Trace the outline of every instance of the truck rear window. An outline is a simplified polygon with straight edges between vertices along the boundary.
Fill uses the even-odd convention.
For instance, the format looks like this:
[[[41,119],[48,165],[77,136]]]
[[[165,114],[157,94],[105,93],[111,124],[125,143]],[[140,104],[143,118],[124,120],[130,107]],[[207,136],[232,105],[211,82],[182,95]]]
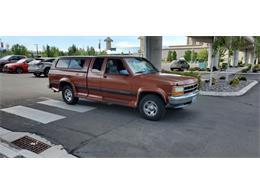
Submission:
[[[68,68],[70,60],[68,59],[60,59],[56,65],[57,68]]]
[[[70,69],[82,69],[84,65],[85,61],[84,59],[60,59],[56,65],[57,68]]]

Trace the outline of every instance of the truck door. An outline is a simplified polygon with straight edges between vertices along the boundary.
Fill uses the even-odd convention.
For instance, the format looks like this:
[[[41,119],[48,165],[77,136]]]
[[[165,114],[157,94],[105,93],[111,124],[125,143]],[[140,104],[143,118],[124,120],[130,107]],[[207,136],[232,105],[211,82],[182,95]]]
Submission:
[[[130,72],[127,68],[121,58],[107,58],[106,62],[105,63],[105,69],[103,70],[104,74],[101,78],[101,87],[103,98],[105,101],[118,103],[119,104],[127,105],[132,101],[133,101],[135,96],[134,95],[132,91],[132,75],[131,77]]]
[[[88,89],[89,93],[88,98],[92,98],[95,100],[102,100],[102,92],[100,88],[101,88],[100,84],[100,80],[103,75],[102,71],[102,67],[104,63],[104,58],[102,57],[96,57],[98,58],[93,58],[88,71],[87,82]]]
[[[88,93],[87,82],[87,69],[89,65],[90,61],[90,58],[71,58],[69,61],[69,65],[67,70],[66,71],[67,76],[68,76],[73,84],[74,84],[77,91],[78,95],[82,97],[86,97]]]

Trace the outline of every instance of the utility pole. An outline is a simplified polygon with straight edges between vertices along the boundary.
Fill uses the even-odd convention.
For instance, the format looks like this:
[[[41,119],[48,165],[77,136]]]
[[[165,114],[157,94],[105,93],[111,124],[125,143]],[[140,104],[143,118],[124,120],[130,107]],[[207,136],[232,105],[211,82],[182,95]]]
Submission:
[[[38,44],[35,44],[36,48],[36,54],[38,57]]]
[[[101,40],[99,40],[98,49],[99,47],[99,51],[101,54]]]

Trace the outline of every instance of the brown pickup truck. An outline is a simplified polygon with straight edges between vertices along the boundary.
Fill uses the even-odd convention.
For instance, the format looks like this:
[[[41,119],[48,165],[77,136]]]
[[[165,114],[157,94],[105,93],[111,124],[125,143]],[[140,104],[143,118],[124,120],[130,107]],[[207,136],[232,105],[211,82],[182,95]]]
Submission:
[[[54,62],[49,73],[49,87],[56,92],[62,91],[63,100],[68,104],[75,104],[81,98],[103,102],[113,103],[140,109],[139,110],[142,116],[149,120],[159,120],[165,115],[166,107],[181,108],[194,102],[198,94],[198,83],[196,78],[170,74],[161,73],[145,58],[129,56],[117,56],[109,55],[111,56],[61,57]]]

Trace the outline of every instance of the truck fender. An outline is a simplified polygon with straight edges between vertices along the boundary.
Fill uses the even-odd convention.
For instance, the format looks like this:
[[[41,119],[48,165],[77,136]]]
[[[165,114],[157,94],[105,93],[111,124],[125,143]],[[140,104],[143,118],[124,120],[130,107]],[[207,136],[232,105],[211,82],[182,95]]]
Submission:
[[[147,88],[140,88],[139,90],[138,88],[137,96],[136,107],[137,105],[140,100],[140,95],[143,93],[152,93],[160,95],[164,102],[167,104],[167,95],[163,89],[159,88],[155,88],[151,89]]]
[[[78,95],[77,92],[75,85],[71,82],[69,78],[62,78],[59,83],[59,90],[61,90],[60,85],[60,84],[64,82],[70,84],[71,85],[76,96]]]

